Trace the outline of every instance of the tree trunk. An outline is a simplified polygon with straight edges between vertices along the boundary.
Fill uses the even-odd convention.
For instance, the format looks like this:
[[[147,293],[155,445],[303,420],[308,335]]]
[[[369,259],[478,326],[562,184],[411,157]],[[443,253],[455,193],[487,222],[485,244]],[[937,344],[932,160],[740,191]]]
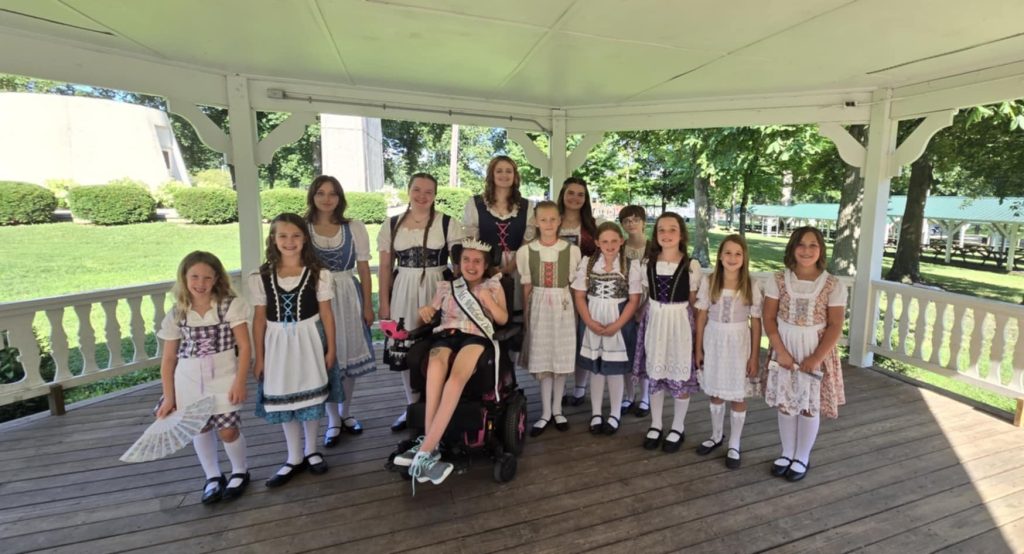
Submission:
[[[739,234],[745,238],[746,225],[747,207],[750,199],[749,184],[751,178],[749,170],[743,174],[743,184],[741,194],[741,201],[739,215]]]
[[[703,174],[698,172],[694,179],[694,201],[695,207],[694,230],[695,228],[692,251],[692,257],[696,259],[705,267],[710,267],[710,250],[708,232],[712,215],[709,193],[709,179]]]
[[[847,165],[844,178],[836,224],[835,235],[835,242],[831,260],[828,267],[830,273],[840,276],[854,276],[856,272],[857,245],[860,237],[860,222],[863,203],[863,190],[864,182],[858,169]],[[866,135],[866,125],[852,125],[849,130],[850,134],[863,145]]]
[[[901,224],[900,236],[894,261],[892,267],[885,277],[889,281],[918,283],[922,281],[920,274],[920,258],[925,205],[933,178],[933,168],[927,156],[923,156],[912,164],[905,210]]]

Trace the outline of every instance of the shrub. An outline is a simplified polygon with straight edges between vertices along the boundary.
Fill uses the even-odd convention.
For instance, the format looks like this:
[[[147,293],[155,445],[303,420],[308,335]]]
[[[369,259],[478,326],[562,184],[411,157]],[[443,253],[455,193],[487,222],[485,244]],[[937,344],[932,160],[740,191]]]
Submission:
[[[12,182],[0,182],[0,225],[9,225],[43,223],[51,221],[53,213],[57,205],[56,197],[52,192],[40,186],[28,183]]]
[[[67,194],[70,189],[79,185],[71,179],[49,179],[44,182],[44,186],[54,194],[57,200],[57,207],[61,209],[68,209]]]
[[[193,184],[198,187],[215,187],[233,189],[231,177],[229,172],[221,169],[208,169],[199,172],[191,176]]]
[[[365,223],[381,223],[387,218],[387,202],[385,194],[374,192],[347,192],[345,195],[347,203],[346,217],[363,221]]]
[[[153,218],[156,202],[144,186],[120,180],[106,185],[82,186],[71,189],[68,195],[69,204],[73,215],[77,218],[87,220],[98,225],[114,225],[146,222]]]
[[[156,200],[158,207],[171,208],[175,206],[175,196],[179,191],[191,188],[187,185],[179,181],[171,180],[159,186],[153,193],[154,199]]]
[[[437,205],[438,210],[461,221],[466,203],[470,201],[473,195],[472,191],[466,188],[448,187],[438,187],[435,201]]]
[[[287,188],[276,188],[261,192],[260,195],[262,217],[267,221],[271,220],[281,213],[288,212],[304,215],[306,211],[306,191],[303,189]]]
[[[236,221],[238,217],[237,210],[237,194],[234,190],[219,188],[207,187],[203,188],[183,188],[177,191],[174,196],[174,203],[179,216],[196,224],[222,224]]]

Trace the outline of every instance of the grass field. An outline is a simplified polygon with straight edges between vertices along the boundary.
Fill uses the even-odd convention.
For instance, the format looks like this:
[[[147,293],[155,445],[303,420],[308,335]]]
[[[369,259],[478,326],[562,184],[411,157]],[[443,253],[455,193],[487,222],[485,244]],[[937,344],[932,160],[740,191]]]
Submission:
[[[99,227],[68,223],[0,228],[0,283],[0,302],[9,302],[153,282],[172,280],[180,258],[192,250],[208,250],[218,255],[229,269],[240,268],[238,225],[198,226],[160,222],[116,227]],[[996,300],[1019,299],[1024,289],[1024,275],[975,270],[924,262],[921,270],[927,282],[953,292]],[[1012,410],[1013,400],[922,370],[887,360],[880,360],[879,365],[1007,410]],[[773,271],[781,269],[786,238],[749,233],[752,271]],[[65,319],[71,345],[77,345],[77,320],[73,310],[66,310]],[[75,397],[90,394],[91,389],[101,392],[124,385],[99,383],[73,392]],[[722,229],[711,232],[712,260],[719,243],[728,233]],[[373,256],[372,265],[376,265],[376,237],[380,225],[368,225]],[[91,321],[100,336],[103,323],[102,310],[95,309]],[[122,302],[117,316],[124,329],[130,314]],[[36,320],[37,328],[46,330],[45,317],[41,313]],[[144,313],[153,313],[148,299],[143,302]],[[141,377],[127,376],[120,381],[133,382]],[[106,349],[100,346],[98,352],[102,363]],[[129,343],[124,349],[126,356],[132,354]],[[886,270],[892,261],[887,258],[884,263]]]

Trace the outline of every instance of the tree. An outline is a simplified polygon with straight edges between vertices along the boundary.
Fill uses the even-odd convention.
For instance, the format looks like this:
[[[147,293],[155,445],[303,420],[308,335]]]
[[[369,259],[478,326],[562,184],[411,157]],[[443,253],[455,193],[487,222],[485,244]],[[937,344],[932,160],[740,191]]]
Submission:
[[[825,150],[815,165],[819,173],[830,175],[836,178],[837,174],[841,175],[841,189],[836,224],[835,239],[828,267],[828,272],[842,276],[853,276],[857,272],[855,267],[860,233],[860,220],[863,204],[863,196],[864,182],[859,169],[847,164],[840,159],[834,146]],[[848,132],[863,145],[867,139],[866,125],[851,125]]]

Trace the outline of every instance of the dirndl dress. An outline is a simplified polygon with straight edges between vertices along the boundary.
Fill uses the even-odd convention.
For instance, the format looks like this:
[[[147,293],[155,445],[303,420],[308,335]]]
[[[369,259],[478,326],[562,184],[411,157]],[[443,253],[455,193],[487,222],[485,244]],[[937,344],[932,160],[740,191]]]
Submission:
[[[644,378],[648,379],[648,388],[650,393],[665,391],[675,398],[698,392],[700,388],[693,363],[694,315],[688,299],[684,301],[671,301],[670,293],[681,279],[682,271],[676,272],[678,264],[659,261],[656,267],[654,292],[646,291],[649,298],[646,313],[639,326],[633,372],[634,380],[638,382]],[[696,290],[700,273],[699,263],[693,260],[689,269],[689,290]],[[646,261],[640,265],[639,271],[647,274]]]
[[[761,345],[751,345],[751,331],[749,323],[751,318],[760,318],[761,308],[761,290],[756,283],[751,283],[753,300],[750,304],[743,302],[733,290],[722,290],[717,302],[711,303],[709,278],[703,278],[699,289],[696,309],[709,311],[703,337],[704,368],[698,370],[698,378],[701,388],[705,394],[728,401],[741,402],[752,392],[747,375],[747,366],[752,349]]]

